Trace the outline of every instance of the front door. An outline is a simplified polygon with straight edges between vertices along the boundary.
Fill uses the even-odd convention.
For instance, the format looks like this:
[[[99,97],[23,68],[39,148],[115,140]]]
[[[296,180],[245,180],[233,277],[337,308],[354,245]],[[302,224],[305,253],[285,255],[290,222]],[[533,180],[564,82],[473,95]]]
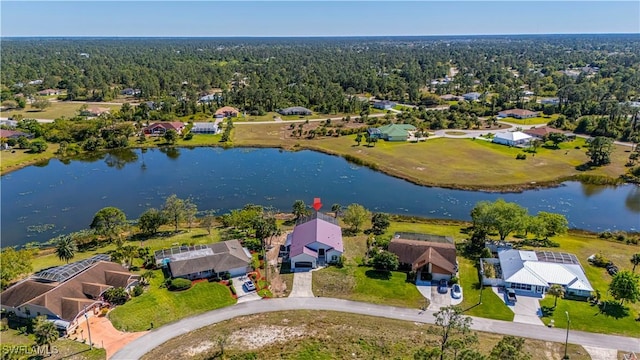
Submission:
[[[544,288],[545,287],[540,286],[536,286],[536,292],[538,293],[542,293]]]
[[[322,249],[322,248],[318,250],[318,256],[325,256],[325,249]]]

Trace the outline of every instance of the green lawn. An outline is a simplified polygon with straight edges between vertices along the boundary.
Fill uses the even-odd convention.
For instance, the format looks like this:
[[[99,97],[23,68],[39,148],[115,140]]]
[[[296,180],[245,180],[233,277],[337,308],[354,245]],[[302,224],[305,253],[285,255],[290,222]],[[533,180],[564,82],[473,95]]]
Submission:
[[[115,328],[124,331],[141,331],[149,329],[151,322],[156,327],[187,317],[234,304],[236,300],[232,297],[229,288],[218,283],[200,282],[196,283],[193,287],[185,291],[173,292],[159,286],[164,282],[162,271],[157,270],[156,275],[149,286],[141,296],[132,299],[125,304],[117,307],[109,313],[109,317]]]
[[[424,303],[424,299],[414,284],[406,281],[406,273],[395,271],[387,273],[378,272],[369,267],[348,265],[341,269],[330,267],[313,273],[313,293],[318,296],[331,297],[395,306],[418,308]]]
[[[553,114],[548,116],[546,115],[525,119],[518,119],[510,117],[499,120],[501,121],[511,123],[519,125],[543,125],[549,123],[549,122],[558,118],[560,114]]]
[[[60,145],[56,144],[48,143],[48,147],[46,151],[42,153],[32,153],[28,150],[18,149],[13,149],[10,151],[0,151],[0,173],[5,174],[7,171],[16,170],[26,165],[47,161],[55,156],[54,154]]]
[[[0,113],[0,117],[7,117],[19,114],[26,118],[49,119],[56,119],[63,116],[70,118],[78,115],[78,111],[84,105],[80,103],[72,103],[59,101],[57,102],[51,102],[51,106],[42,111],[37,110],[28,105],[27,105],[25,109],[20,110],[4,111]],[[88,108],[95,107],[110,108],[112,112],[119,109],[121,105],[104,104],[99,102],[87,102]]]
[[[461,305],[467,315],[475,316],[508,321],[512,321],[515,315],[492,290],[490,287],[485,287],[482,291],[482,304],[479,304],[481,291],[479,277],[477,270],[472,260],[467,259],[458,255],[460,280],[460,284],[463,289],[463,301]]]

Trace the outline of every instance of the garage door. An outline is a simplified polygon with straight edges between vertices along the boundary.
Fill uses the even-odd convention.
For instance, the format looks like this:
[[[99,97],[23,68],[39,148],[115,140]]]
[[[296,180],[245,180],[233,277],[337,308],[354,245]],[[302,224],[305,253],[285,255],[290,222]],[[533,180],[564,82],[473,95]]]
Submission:
[[[294,268],[312,268],[312,262],[297,262],[294,264]]]

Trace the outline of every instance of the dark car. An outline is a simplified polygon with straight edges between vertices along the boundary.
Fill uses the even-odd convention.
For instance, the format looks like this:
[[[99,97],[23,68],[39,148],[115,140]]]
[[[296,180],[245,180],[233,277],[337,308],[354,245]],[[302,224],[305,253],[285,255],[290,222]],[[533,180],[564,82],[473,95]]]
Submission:
[[[444,294],[448,292],[448,285],[447,280],[443,279],[441,279],[438,284],[438,292]]]
[[[516,295],[515,290],[511,289],[507,289],[507,300],[512,303],[514,303],[518,300],[517,299]]]

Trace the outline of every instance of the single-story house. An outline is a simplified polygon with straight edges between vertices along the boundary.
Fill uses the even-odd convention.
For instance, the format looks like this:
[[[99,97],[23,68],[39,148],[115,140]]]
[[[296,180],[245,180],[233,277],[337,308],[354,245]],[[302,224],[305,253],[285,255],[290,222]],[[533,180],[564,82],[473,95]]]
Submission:
[[[276,111],[282,115],[303,115],[305,116],[312,115],[312,111],[304,107],[298,106],[294,106],[296,107],[289,107],[284,109],[280,109]]]
[[[135,96],[140,94],[141,92],[141,90],[140,89],[126,88],[127,89],[123,89],[121,92],[122,95],[131,96]]]
[[[372,138],[381,139],[382,137],[382,135],[379,129],[377,128],[368,128],[367,131],[369,137]]]
[[[480,99],[481,94],[477,92],[471,92],[462,95],[464,99],[464,100],[471,101],[476,101]]]
[[[227,273],[232,277],[245,275],[249,271],[252,257],[249,251],[243,247],[237,239],[206,245],[182,246],[156,251],[154,255],[157,265],[167,268],[173,278],[184,278],[192,280],[217,276],[222,276]]]
[[[503,118],[512,117],[518,119],[524,119],[536,117],[539,113],[523,109],[511,109],[509,110],[505,110],[498,112],[498,116]]]
[[[220,128],[215,123],[209,122],[194,122],[190,132],[194,133],[211,134],[216,134],[220,132]]]
[[[546,251],[529,251],[510,249],[498,252],[500,271],[495,275],[502,281],[499,285],[516,290],[517,294],[533,296],[541,296],[546,293],[551,285],[556,284],[564,286],[566,295],[587,299],[594,290],[576,256],[572,254]],[[483,259],[483,265],[487,259]]]
[[[40,95],[42,96],[59,95],[61,92],[61,90],[55,89],[47,89],[36,92]]]
[[[301,270],[306,270],[327,264],[337,262],[344,251],[342,232],[337,220],[333,217],[317,212],[310,216],[300,219],[297,223],[292,232],[288,234],[285,244],[287,256],[290,261],[292,271]]]
[[[106,304],[101,296],[107,289],[121,287],[127,291],[139,283],[139,276],[128,271],[119,264],[109,261],[109,255],[100,254],[80,261],[44,270],[8,288],[0,294],[0,302],[3,312],[14,312],[18,317],[31,318],[43,315],[53,322],[59,330],[68,332],[73,329],[83,320],[85,312],[91,313]]]
[[[540,103],[544,105],[558,105],[560,102],[559,98],[555,97],[550,97],[552,98],[544,98],[540,99]]]
[[[380,133],[380,138],[389,141],[407,141],[409,137],[409,131],[416,131],[416,127],[412,125],[408,124],[389,124],[379,127],[378,129]]]
[[[181,134],[185,127],[184,123],[180,122],[159,122],[157,123],[153,123],[143,129],[144,134],[155,136],[161,136],[171,129],[175,130],[179,134]]]
[[[211,94],[207,94],[200,97],[199,101],[202,103],[217,102],[218,100],[222,100],[222,96],[221,93],[215,93]]]
[[[28,82],[29,85],[39,85],[43,84],[43,80],[41,79],[36,79],[38,80],[33,80]]]
[[[456,250],[454,242],[452,238],[443,236],[424,234],[410,233],[396,233],[389,244],[388,251],[397,255],[401,266],[416,272],[417,276],[417,282],[434,280],[437,281],[443,279],[448,280],[457,273],[458,269],[456,257]]]
[[[532,139],[532,137],[520,131],[510,132],[499,132],[494,135],[493,142],[496,143],[511,146],[525,145],[529,143]]]
[[[10,138],[16,139],[20,137],[31,138],[34,136],[31,134],[19,131],[13,130],[0,129],[0,138],[7,139],[12,139]]]
[[[396,106],[396,103],[388,100],[382,100],[380,101],[374,101],[372,106],[377,109],[385,110],[389,110]]]
[[[98,107],[92,107],[81,111],[81,116],[99,116],[103,114],[107,114],[110,113],[111,109],[110,108]]]
[[[543,126],[541,127],[536,127],[525,130],[523,130],[523,133],[539,139],[543,139],[547,137],[548,135],[552,133],[557,133],[564,134],[567,132],[547,126]]]
[[[447,101],[459,101],[464,100],[464,97],[450,94],[446,94],[440,96],[441,99]]]
[[[156,110],[159,104],[157,104],[153,101],[147,101],[145,103],[149,110]]]
[[[220,118],[237,117],[239,113],[239,110],[233,107],[229,106],[226,106],[222,107],[217,110],[216,111],[214,115],[215,118]]]

